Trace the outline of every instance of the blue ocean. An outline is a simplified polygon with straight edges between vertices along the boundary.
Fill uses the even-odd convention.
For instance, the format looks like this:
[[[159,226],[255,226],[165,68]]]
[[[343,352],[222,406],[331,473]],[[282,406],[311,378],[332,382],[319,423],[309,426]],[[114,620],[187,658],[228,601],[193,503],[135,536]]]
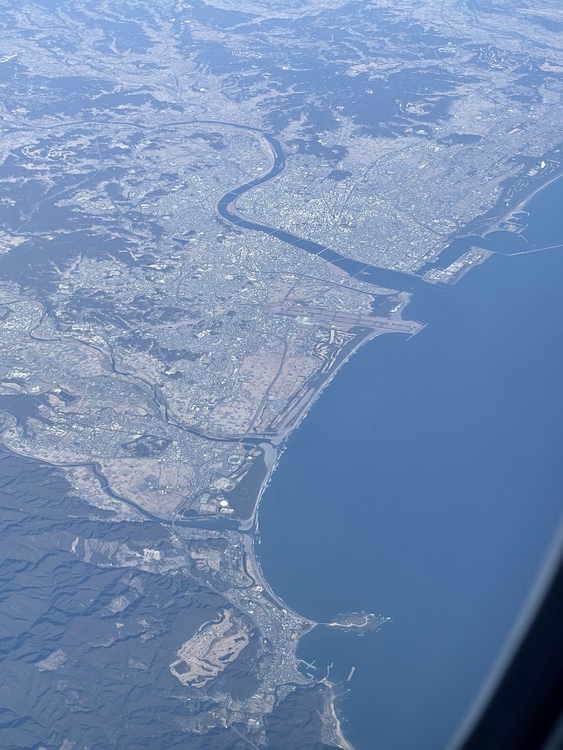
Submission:
[[[331,663],[330,677],[343,686],[337,706],[345,734],[357,750],[438,750],[445,746],[482,686],[532,588],[561,519],[563,476],[563,294],[563,247],[521,253],[563,243],[563,181],[559,180],[538,193],[526,208],[528,225],[520,237],[499,232],[488,236],[488,247],[499,251],[450,289],[431,288],[415,295],[404,316],[429,324],[416,338],[387,334],[367,344],[345,365],[291,438],[260,507],[260,556],[263,571],[273,588],[294,610],[323,623],[342,613],[364,610],[393,618],[380,631],[358,636],[320,626],[301,643],[300,656],[316,665],[321,678]]]

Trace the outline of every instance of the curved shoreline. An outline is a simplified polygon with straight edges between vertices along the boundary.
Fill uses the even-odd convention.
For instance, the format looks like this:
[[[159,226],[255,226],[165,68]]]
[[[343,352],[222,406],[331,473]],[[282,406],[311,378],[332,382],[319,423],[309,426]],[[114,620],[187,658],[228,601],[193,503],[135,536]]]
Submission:
[[[193,120],[188,123],[173,123],[165,127],[185,125],[210,124],[241,129],[264,138],[272,149],[274,163],[267,173],[225,193],[216,204],[216,209],[222,218],[237,227],[263,233],[317,256],[351,276],[360,276],[361,280],[375,285],[396,288],[398,282],[413,284],[416,288],[430,289],[429,285],[418,277],[369,266],[345,257],[319,244],[262,224],[245,219],[236,212],[236,202],[244,193],[278,176],[285,168],[285,157],[281,144],[259,128],[210,120]],[[88,462],[69,464],[50,464],[57,467],[87,466],[102,484],[104,491],[113,498],[128,505],[150,520],[172,527],[176,526],[188,528],[237,531],[248,544],[244,547],[260,572],[261,582],[276,605],[284,607],[303,622],[309,622],[311,626],[308,632],[317,625],[295,612],[276,596],[264,578],[253,543],[253,534],[258,531],[258,512],[263,493],[275,470],[276,465],[281,456],[278,447],[299,424],[306,415],[312,404],[330,382],[338,370],[359,347],[379,334],[374,333],[365,337],[349,352],[303,405],[299,411],[297,420],[275,441],[267,441],[273,452],[273,456],[255,504],[251,525],[246,528],[223,520],[223,524],[201,521],[184,521],[173,517],[168,519],[159,517],[146,511],[135,503],[114,493],[95,462]],[[318,680],[325,684],[330,692],[331,709],[340,745],[344,750],[351,750],[351,746],[343,736],[335,707],[334,684],[326,680]],[[517,205],[522,207],[547,185],[557,179],[559,175],[538,187]],[[391,274],[396,281],[389,283],[381,280],[381,274]],[[344,263],[357,265],[349,269],[358,268],[354,274],[347,272]],[[405,291],[414,291],[406,287],[400,287]],[[297,648],[301,636],[297,640],[295,648]],[[514,213],[513,208],[506,213]],[[118,374],[125,374],[113,369]]]

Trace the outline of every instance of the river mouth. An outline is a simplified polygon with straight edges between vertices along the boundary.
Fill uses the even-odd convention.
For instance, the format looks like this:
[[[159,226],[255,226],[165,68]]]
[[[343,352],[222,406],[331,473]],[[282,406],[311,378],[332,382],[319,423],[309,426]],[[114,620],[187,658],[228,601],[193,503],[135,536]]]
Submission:
[[[282,174],[286,166],[286,162],[284,150],[280,142],[268,133],[257,128],[234,123],[214,121],[199,120],[200,123],[220,125],[248,131],[262,138],[268,145],[272,153],[272,161],[270,169],[259,177],[230,190],[219,199],[216,205],[217,211],[222,218],[240,229],[246,229],[265,234],[322,259],[326,262],[367,283],[400,291],[413,292],[417,290],[422,291],[426,284],[418,276],[382,268],[349,258],[317,242],[297,236],[280,228],[269,226],[240,215],[236,207],[236,202],[242,195]]]

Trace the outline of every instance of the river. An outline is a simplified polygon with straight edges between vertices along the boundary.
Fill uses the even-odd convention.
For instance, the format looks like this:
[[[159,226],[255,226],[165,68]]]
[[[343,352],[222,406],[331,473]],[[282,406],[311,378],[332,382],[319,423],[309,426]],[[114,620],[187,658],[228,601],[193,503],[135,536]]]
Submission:
[[[357,750],[438,750],[446,744],[483,683],[529,593],[561,517],[563,402],[563,349],[560,342],[563,325],[563,249],[517,255],[494,255],[448,291],[435,290],[415,295],[407,316],[430,324],[413,339],[385,335],[367,344],[347,363],[291,438],[262,502],[259,517],[261,566],[272,588],[302,615],[324,622],[345,611],[366,610],[394,618],[379,631],[360,637],[321,627],[306,636],[299,655],[318,664],[321,677],[327,664],[334,662],[332,677],[344,681],[353,665],[357,668],[338,707],[345,733]],[[555,245],[563,240],[563,180],[559,180],[538,193],[527,207],[530,214],[523,238],[512,237],[516,250]],[[511,236],[489,235],[489,247],[510,251]]]
[[[238,227],[266,234],[279,240],[313,255],[317,255],[328,263],[344,270],[351,276],[358,276],[364,282],[401,291],[420,291],[425,287],[425,282],[413,275],[372,266],[345,256],[315,241],[297,236],[285,230],[263,224],[242,216],[236,210],[236,200],[254,188],[275,178],[285,170],[286,165],[285,154],[281,143],[269,134],[257,128],[234,123],[209,120],[197,120],[203,124],[213,124],[236,128],[260,135],[269,145],[272,152],[272,163],[269,170],[260,176],[229,191],[220,198],[217,204],[217,212],[228,222]]]

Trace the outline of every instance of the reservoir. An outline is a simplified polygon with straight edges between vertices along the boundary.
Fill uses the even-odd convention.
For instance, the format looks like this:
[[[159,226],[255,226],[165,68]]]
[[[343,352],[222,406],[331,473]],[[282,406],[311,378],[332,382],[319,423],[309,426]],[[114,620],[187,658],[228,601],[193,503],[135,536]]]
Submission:
[[[556,245],[563,241],[563,181],[559,180],[538,193],[526,208],[530,215],[521,239],[501,232],[489,237],[488,248],[501,250],[450,289],[432,289],[416,294],[404,315],[429,324],[417,337],[382,336],[366,345],[344,366],[291,438],[261,504],[259,517],[261,544],[258,550],[264,574],[274,590],[297,612],[324,623],[345,612],[363,610],[392,617],[380,631],[359,636],[319,626],[303,640],[299,655],[317,665],[319,679],[332,662],[331,678],[344,686],[337,705],[345,734],[357,750],[441,750],[454,732],[485,679],[529,593],[561,519],[563,404],[563,294],[563,248],[517,255],[510,252]],[[345,682],[352,666],[356,668],[350,683]]]

